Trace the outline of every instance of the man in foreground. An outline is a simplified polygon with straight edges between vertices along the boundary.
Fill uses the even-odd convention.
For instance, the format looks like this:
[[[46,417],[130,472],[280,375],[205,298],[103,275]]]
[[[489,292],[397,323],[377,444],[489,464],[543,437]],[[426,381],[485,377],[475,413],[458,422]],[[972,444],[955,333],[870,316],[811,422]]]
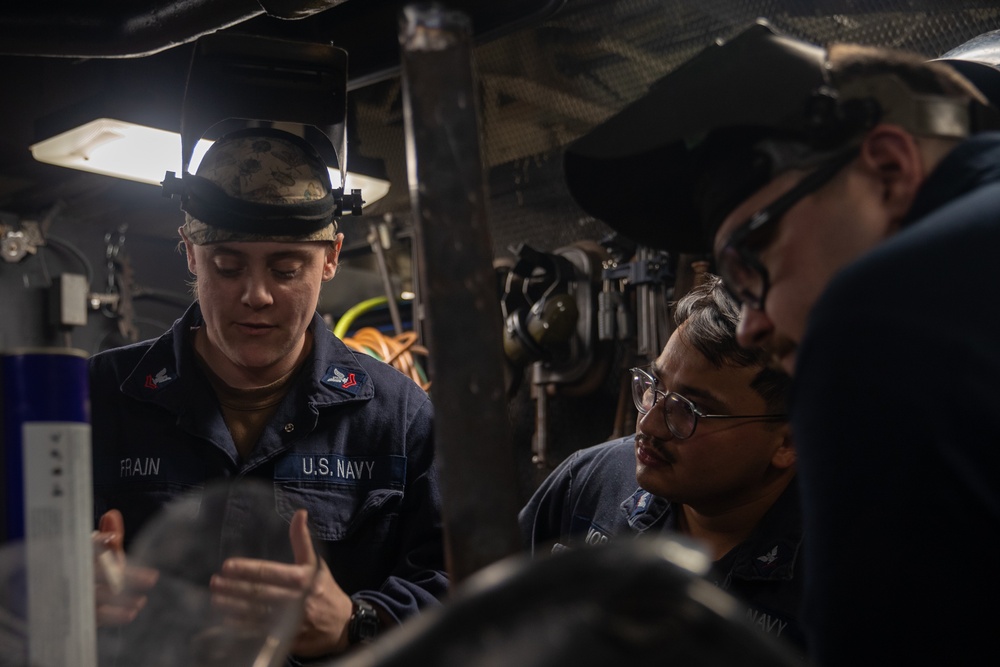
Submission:
[[[762,22],[721,45],[712,46],[664,78],[654,91],[580,142],[566,157],[570,185],[591,211],[650,245],[714,251],[717,270],[743,305],[739,339],[744,345],[764,345],[795,378],[792,410],[806,529],[806,589],[803,615],[811,653],[820,664],[969,664],[994,653],[995,615],[986,608],[1000,593],[988,575],[1000,544],[1000,418],[997,414],[1000,313],[984,295],[1000,281],[1000,266],[994,256],[1000,241],[1000,146],[995,113],[979,92],[950,68],[913,54],[846,45],[825,49],[779,35]],[[639,221],[587,203],[585,170],[608,165],[630,153],[643,155],[643,182],[657,189],[638,205],[651,206],[666,222]],[[634,136],[648,130],[657,134],[640,147]],[[612,153],[607,148],[611,136],[621,140]]]

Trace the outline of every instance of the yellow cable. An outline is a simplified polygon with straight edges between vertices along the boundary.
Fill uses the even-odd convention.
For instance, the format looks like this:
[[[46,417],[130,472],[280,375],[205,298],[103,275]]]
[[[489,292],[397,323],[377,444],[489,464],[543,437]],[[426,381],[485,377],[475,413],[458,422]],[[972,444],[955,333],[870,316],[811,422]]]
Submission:
[[[353,323],[360,315],[388,302],[387,296],[380,296],[371,298],[358,303],[348,309],[335,325],[332,332],[339,338],[343,339]]]

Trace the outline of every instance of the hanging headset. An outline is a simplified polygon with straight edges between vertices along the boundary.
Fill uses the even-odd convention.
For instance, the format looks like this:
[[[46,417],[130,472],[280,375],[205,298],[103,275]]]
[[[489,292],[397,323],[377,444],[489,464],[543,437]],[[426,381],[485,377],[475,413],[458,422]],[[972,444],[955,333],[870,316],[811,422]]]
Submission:
[[[539,252],[522,243],[515,251],[519,259],[507,274],[501,304],[504,321],[503,345],[505,354],[510,361],[519,366],[541,360],[546,361],[558,355],[575,333],[579,315],[576,299],[566,292],[567,278],[565,268],[562,264],[566,259],[553,255]],[[545,285],[541,295],[534,299],[532,294],[541,285]]]

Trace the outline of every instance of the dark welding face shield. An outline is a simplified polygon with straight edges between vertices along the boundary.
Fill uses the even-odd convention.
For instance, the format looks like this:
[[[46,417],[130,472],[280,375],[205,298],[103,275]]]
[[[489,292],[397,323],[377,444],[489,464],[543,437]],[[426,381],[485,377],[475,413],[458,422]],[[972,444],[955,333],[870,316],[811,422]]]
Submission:
[[[648,93],[569,146],[563,160],[569,191],[585,211],[641,244],[681,252],[705,252],[711,249],[711,234],[728,212],[784,170],[817,162],[860,139],[865,131],[881,121],[896,123],[919,135],[964,137],[970,128],[968,104],[938,96],[916,95],[896,76],[886,75],[835,90],[829,78],[826,50],[777,33],[762,20],[731,39],[710,46],[653,85]]]
[[[347,52],[331,45],[236,34],[218,33],[199,38],[192,56],[181,115],[181,175],[168,171],[162,184],[164,196],[179,198],[186,217],[183,233],[196,244],[230,241],[328,241],[336,239],[337,218],[345,214],[360,215],[364,202],[358,189],[346,194],[346,114]],[[223,127],[241,127],[224,134],[208,149],[194,175],[188,171],[198,140]],[[340,166],[340,184],[332,184],[327,164]]]
[[[977,36],[942,55],[937,61],[950,65],[975,85],[990,101],[995,107],[1000,107],[1000,28]]]

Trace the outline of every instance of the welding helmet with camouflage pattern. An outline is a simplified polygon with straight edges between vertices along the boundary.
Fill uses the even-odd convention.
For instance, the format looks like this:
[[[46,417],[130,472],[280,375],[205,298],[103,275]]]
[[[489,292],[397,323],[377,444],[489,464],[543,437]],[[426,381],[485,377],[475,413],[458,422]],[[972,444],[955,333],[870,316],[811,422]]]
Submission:
[[[198,245],[227,241],[269,241],[290,242],[334,240],[337,230],[338,201],[332,188],[327,166],[314,147],[297,135],[271,128],[246,128],[224,135],[209,148],[194,174],[186,173],[172,184],[169,193],[179,195],[186,218],[183,230],[188,239]]]

